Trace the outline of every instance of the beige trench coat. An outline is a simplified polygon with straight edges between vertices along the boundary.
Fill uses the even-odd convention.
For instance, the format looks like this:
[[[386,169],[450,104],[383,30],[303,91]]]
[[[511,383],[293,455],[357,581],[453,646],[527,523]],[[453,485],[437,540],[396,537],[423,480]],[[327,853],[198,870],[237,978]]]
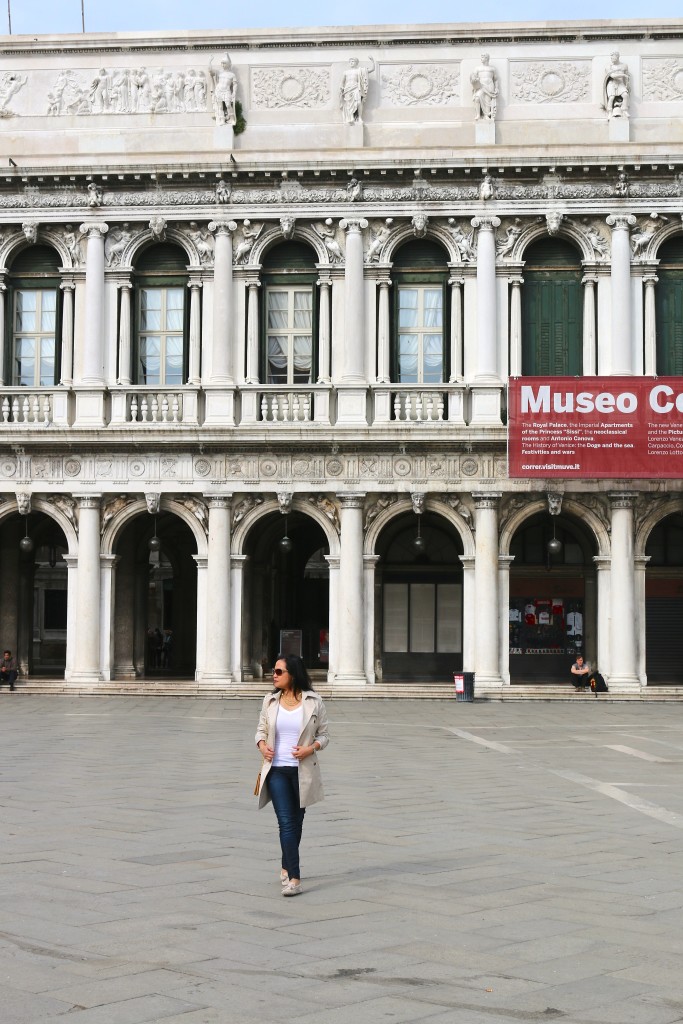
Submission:
[[[312,691],[304,691],[302,695],[303,701],[303,727],[298,741],[298,746],[310,746],[317,740],[322,750],[329,743],[327,713],[323,702],[319,695]],[[316,753],[300,761],[298,769],[299,777],[300,807],[307,807],[324,799],[324,794],[318,758],[319,750]],[[271,747],[275,747],[275,727],[280,696],[280,692],[268,694],[263,701],[255,741],[257,745],[262,739]],[[270,762],[264,761],[261,772],[261,787],[259,797],[259,808],[264,807],[271,799],[268,791],[267,778],[271,766]]]

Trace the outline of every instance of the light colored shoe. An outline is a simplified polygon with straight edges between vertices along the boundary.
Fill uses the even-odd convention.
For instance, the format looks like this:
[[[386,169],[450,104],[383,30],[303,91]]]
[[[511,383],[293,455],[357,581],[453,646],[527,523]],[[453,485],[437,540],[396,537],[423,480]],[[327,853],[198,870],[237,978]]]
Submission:
[[[289,878],[288,874],[284,873],[285,874],[281,873],[280,877],[281,885],[283,888],[289,884]]]
[[[292,896],[296,896],[302,892],[302,887],[301,883],[296,884],[289,882],[282,890],[282,895],[286,897]]]

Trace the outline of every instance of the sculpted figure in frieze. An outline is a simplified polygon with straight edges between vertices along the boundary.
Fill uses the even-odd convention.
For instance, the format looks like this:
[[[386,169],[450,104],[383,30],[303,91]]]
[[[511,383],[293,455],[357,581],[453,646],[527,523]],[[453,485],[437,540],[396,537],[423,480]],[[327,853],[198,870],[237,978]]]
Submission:
[[[246,264],[252,249],[263,228],[263,224],[259,225],[253,225],[249,219],[245,219],[241,225],[242,240],[236,245],[234,260],[235,264]]]
[[[129,495],[120,495],[107,501],[102,508],[101,519],[101,534],[104,534],[106,528],[110,521],[132,502],[135,499]]]
[[[92,208],[98,208],[102,206],[103,198],[103,191],[101,187],[94,182],[90,182],[87,187],[88,197],[88,205]]]
[[[398,494],[391,494],[389,495],[381,495],[376,499],[370,501],[365,510],[364,528],[365,532],[371,524],[377,517],[382,512],[391,505],[398,501]]]
[[[207,505],[204,501],[191,497],[185,497],[182,502],[183,506],[189,510],[195,517],[198,521],[207,535],[209,527],[208,520],[208,509]]]
[[[459,254],[462,262],[475,262],[477,254],[474,239],[474,229],[466,234],[454,218],[448,218],[449,230]]]
[[[429,220],[428,216],[423,213],[416,213],[412,218],[413,232],[416,238],[425,238],[426,236]]]
[[[260,496],[248,495],[237,502],[233,509],[233,513],[232,524],[233,528],[241,521],[252,508],[264,502],[264,498]]]
[[[546,221],[548,234],[552,236],[557,235],[565,217],[564,213],[557,211],[550,211],[546,213]]]
[[[343,262],[344,255],[340,245],[335,236],[336,232],[334,222],[331,218],[327,218],[324,223],[313,224],[313,229],[319,236],[322,240],[330,257],[331,262]]]
[[[67,224],[63,230],[64,241],[71,258],[73,266],[77,267],[82,265],[85,259],[82,243],[85,236],[84,232],[74,229],[73,224]]]
[[[38,230],[39,226],[37,222],[27,222],[22,223],[22,230],[28,243],[31,244],[35,244],[37,240]]]
[[[498,76],[496,70],[489,64],[489,55],[485,52],[481,57],[481,64],[470,74],[470,79],[476,120],[495,120],[497,109],[497,99],[499,91]]]
[[[393,221],[393,218],[386,218],[384,222],[380,222],[378,227],[371,226],[371,240],[366,255],[366,262],[379,262],[381,251],[391,233]]]
[[[218,125],[236,125],[236,106],[237,78],[232,70],[230,58],[227,53],[222,56],[219,68],[215,68],[212,63],[210,69],[213,82],[213,107],[215,120]]]
[[[363,188],[362,183],[355,178],[351,178],[346,187],[346,197],[349,202],[354,202],[362,199],[363,193]]]
[[[201,227],[194,221],[190,223],[186,233],[194,245],[198,255],[199,261],[202,266],[207,266],[213,263],[214,253],[214,241],[213,237],[206,228]]]
[[[360,65],[358,58],[352,56],[349,60],[349,66],[344,74],[340,90],[339,102],[344,122],[348,124],[362,123],[363,105],[369,89],[369,75],[373,73],[375,69],[374,59],[370,61],[371,67],[367,68]]]
[[[602,259],[607,259],[609,256],[609,245],[607,241],[596,226],[590,222],[584,221],[586,225],[585,230],[585,235],[596,254]]]
[[[668,222],[668,218],[661,215],[653,211],[643,225],[637,224],[631,233],[631,243],[632,259],[642,258],[645,254],[650,242],[655,234]]]
[[[603,81],[603,106],[609,118],[616,117],[629,117],[630,91],[630,73],[626,64],[620,60],[620,55],[618,51],[614,51],[611,55],[611,66],[606,70]]]
[[[629,196],[630,187],[627,174],[624,172],[620,172],[614,187],[614,194],[622,198],[625,198]]]
[[[221,179],[217,182],[215,192],[215,201],[219,204],[226,204],[230,202],[232,188],[230,184]]]
[[[519,218],[515,218],[515,222],[507,227],[503,236],[497,238],[496,245],[496,255],[500,258],[507,256],[512,252],[517,241],[522,231]]]
[[[128,223],[124,223],[123,225],[112,228],[108,234],[105,241],[105,258],[106,262],[109,267],[115,267],[120,265],[122,260],[123,254],[129,245],[133,237],[133,232],[131,231]]]
[[[4,72],[0,77],[0,118],[8,118],[15,116],[14,112],[7,107],[10,100],[27,82],[27,76],[18,74],[17,72]]]

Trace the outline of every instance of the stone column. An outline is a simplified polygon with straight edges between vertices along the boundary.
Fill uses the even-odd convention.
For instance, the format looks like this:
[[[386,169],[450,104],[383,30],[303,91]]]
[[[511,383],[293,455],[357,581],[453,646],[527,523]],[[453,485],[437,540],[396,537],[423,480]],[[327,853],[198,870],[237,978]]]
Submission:
[[[376,680],[375,675],[375,572],[376,566],[380,559],[375,555],[363,555],[364,577],[365,629],[365,676],[367,683],[374,684]]]
[[[197,567],[197,612],[196,635],[196,656],[195,679],[199,680],[203,679],[206,658],[207,622],[207,556],[192,555]]]
[[[188,363],[188,385],[199,386],[201,382],[201,296],[202,280],[193,275],[187,284],[190,290],[189,356]]]
[[[246,384],[259,384],[259,302],[258,290],[261,284],[257,278],[251,278],[246,281],[248,292],[247,321],[247,347],[246,370]]]
[[[77,627],[77,611],[78,559],[76,555],[67,554],[62,556],[67,568],[67,621],[66,654],[64,678],[68,680],[72,677],[73,667],[76,655],[76,651],[80,637]]]
[[[207,569],[207,602],[205,626],[206,631],[204,669],[203,678],[226,680],[230,679],[230,632],[231,626],[230,603],[230,535],[231,495],[212,496],[207,495],[209,510],[208,556]]]
[[[391,281],[389,276],[378,278],[377,283],[379,290],[378,327],[377,383],[390,383],[391,378],[390,373],[390,291]]]
[[[118,374],[117,383],[122,386],[132,386],[132,348],[131,325],[131,302],[132,282],[121,282],[119,286],[121,294],[120,305],[119,330]]]
[[[595,294],[597,278],[594,274],[585,274],[581,281],[584,287],[583,302],[583,359],[582,374],[586,376],[596,375],[596,317]]]
[[[644,370],[645,376],[655,376],[657,372],[655,287],[658,282],[658,278],[654,272],[649,272],[643,278],[645,291],[644,302]]]
[[[248,555],[231,555],[231,599],[230,603],[231,619],[231,644],[232,666],[231,673],[233,682],[238,683],[243,680],[243,624],[246,625],[247,617],[244,613],[244,572],[245,564],[248,560]]]
[[[503,685],[510,685],[509,626],[510,576],[510,566],[514,560],[514,556],[506,555],[499,555],[498,561],[499,569],[498,575],[499,607],[498,617],[500,632],[500,664],[499,669]]]
[[[464,277],[451,276],[448,281],[451,291],[450,351],[450,370],[449,383],[455,383],[463,381],[463,331],[462,300]]]
[[[631,375],[634,371],[633,349],[631,333],[631,257],[629,228],[636,224],[636,218],[629,214],[612,214],[607,217],[607,223],[612,229],[611,289],[611,306],[612,314],[611,333],[612,375]]]
[[[610,659],[610,580],[611,558],[602,556],[594,556],[593,561],[596,571],[597,637],[596,647],[598,670],[609,679],[611,670]],[[588,626],[584,621],[584,655],[588,654],[585,643]],[[584,606],[584,616],[586,611]]]
[[[5,386],[5,330],[5,300],[6,286],[3,282],[0,275],[0,386]]]
[[[367,385],[365,355],[365,290],[362,231],[369,225],[366,219],[342,219],[339,226],[347,232],[346,243],[344,288],[344,339],[342,371],[337,398],[337,423],[367,423],[366,395]]]
[[[633,511],[637,494],[630,492],[610,493],[611,513],[610,656],[610,683],[614,689],[621,692],[638,689],[636,628],[634,546],[634,528]]]
[[[636,644],[638,653],[637,664],[637,671],[641,684],[647,685],[646,660],[646,643],[645,639],[646,629],[646,570],[651,557],[642,555],[634,557],[635,587],[635,601],[637,614],[636,627]]]
[[[511,288],[510,305],[510,377],[518,377],[522,375],[522,316],[521,287],[524,283],[521,275],[510,279]]]
[[[317,283],[319,288],[319,320],[318,343],[318,383],[325,384],[330,384],[331,308],[330,304],[331,282],[321,276]]]
[[[497,344],[497,322],[495,230],[500,224],[500,218],[493,216],[477,217],[471,220],[472,227],[478,229],[477,240],[477,312],[478,334],[478,357],[474,381],[491,382],[499,383],[496,354]]]
[[[476,641],[475,656],[476,687],[485,691],[502,686],[499,664],[499,618],[498,585],[499,558],[498,553],[498,509],[501,493],[475,493],[473,495],[475,506],[475,586],[476,608],[475,637]]]
[[[338,666],[338,653],[339,646],[338,641],[339,623],[338,605],[340,556],[331,556],[326,554],[325,558],[329,567],[329,593],[328,597],[329,617],[328,627],[329,635],[328,682],[332,682],[337,674]]]
[[[501,425],[502,387],[498,370],[497,347],[497,296],[495,230],[500,224],[500,218],[493,216],[474,217],[471,223],[478,231],[476,279],[477,301],[477,337],[476,341],[474,375],[470,386],[471,398],[471,426]]]
[[[231,233],[238,227],[234,221],[211,221],[207,227],[215,236],[213,298],[213,338],[211,362],[210,383],[217,386],[234,384],[234,359],[232,329],[233,295],[233,257]]]
[[[70,387],[73,383],[73,355],[74,333],[74,303],[75,281],[62,281],[60,285],[63,296],[61,343],[61,355],[60,384],[65,387]]]
[[[73,669],[71,675],[73,681],[95,682],[101,680],[100,660],[101,612],[100,518],[100,494],[94,495],[74,495],[78,505],[79,536],[75,625],[78,635],[73,651]]]
[[[475,650],[476,613],[475,578],[475,557],[462,555],[458,557],[463,567],[463,635],[462,642],[463,664],[463,671],[474,672],[476,667]]]
[[[363,576],[363,506],[365,494],[361,493],[339,494],[341,524],[339,580],[337,610],[334,622],[340,638],[337,645],[338,669],[335,682],[345,686],[364,686],[366,681],[364,672],[365,620]]]
[[[100,555],[101,575],[102,621],[105,626],[101,638],[101,650],[100,654],[101,676],[103,680],[111,680],[113,675],[115,631],[114,625],[115,605],[114,597],[115,591],[116,569],[120,559],[114,555]]]
[[[104,371],[104,273],[105,261],[104,244],[109,225],[103,223],[81,224],[80,231],[87,235],[86,271],[85,282],[85,350],[83,354],[83,372],[80,384],[102,388],[105,384]]]

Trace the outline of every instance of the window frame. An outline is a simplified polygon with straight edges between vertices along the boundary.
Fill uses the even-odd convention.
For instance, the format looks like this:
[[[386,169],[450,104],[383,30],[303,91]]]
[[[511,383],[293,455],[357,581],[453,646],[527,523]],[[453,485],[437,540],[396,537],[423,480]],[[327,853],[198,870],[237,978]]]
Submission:
[[[63,295],[60,286],[62,278],[54,273],[36,271],[35,273],[25,272],[13,275],[10,267],[6,278],[7,286],[5,309],[5,378],[7,387],[35,390],[41,388],[53,388],[59,385],[61,376]],[[16,347],[17,333],[15,329],[16,298],[19,293],[27,291],[53,292],[55,296],[54,361],[53,380],[51,384],[22,384],[17,378],[17,351]],[[38,335],[43,332],[25,332]]]
[[[290,271],[263,271],[261,281],[262,289],[261,300],[259,362],[259,380],[266,386],[306,390],[314,386],[317,380],[319,360],[319,290],[317,286],[318,274],[307,270],[294,269]],[[268,296],[271,291],[280,289],[291,291],[311,291],[311,360],[310,383],[288,383],[268,384],[268,303]],[[295,328],[287,328],[286,332],[293,339]],[[288,351],[287,375],[288,381],[290,376],[290,361]],[[293,377],[293,359],[291,367]]]
[[[189,275],[166,273],[153,273],[135,270],[133,275],[134,283],[134,299],[131,310],[133,338],[132,355],[133,364],[131,376],[134,387],[157,388],[161,390],[172,390],[186,386],[189,372],[189,328],[190,324]],[[179,288],[182,292],[183,299],[182,334],[182,364],[181,381],[179,385],[163,383],[155,384],[142,382],[140,378],[141,326],[141,298],[143,290]],[[155,332],[143,332],[147,334],[167,335],[175,332],[161,331]],[[165,367],[165,360],[161,360],[161,365]]]
[[[390,373],[391,383],[400,387],[417,387],[427,390],[438,391],[448,382],[450,370],[450,290],[448,286],[449,268],[444,263],[444,269],[431,271],[402,269],[392,273],[393,287],[390,330],[391,343],[390,350]],[[437,382],[424,382],[419,380],[419,376],[424,376],[424,363],[418,351],[418,382],[401,382],[399,378],[400,334],[400,292],[402,288],[440,289],[442,296],[442,324],[441,328],[442,348],[442,363],[441,380]],[[436,332],[423,328],[419,328],[414,332],[423,335]]]

